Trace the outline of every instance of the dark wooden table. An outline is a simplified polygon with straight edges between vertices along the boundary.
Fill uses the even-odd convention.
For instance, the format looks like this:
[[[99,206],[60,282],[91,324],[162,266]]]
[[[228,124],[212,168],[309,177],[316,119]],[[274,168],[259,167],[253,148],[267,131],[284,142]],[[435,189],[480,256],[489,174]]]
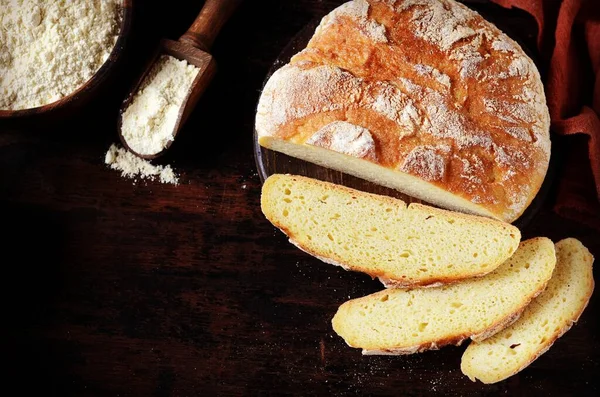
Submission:
[[[339,4],[342,0],[247,0],[219,37],[213,51],[220,66],[219,74],[165,161],[182,173],[180,187],[140,181],[135,184],[103,166],[103,156],[109,145],[116,140],[116,117],[121,99],[161,36],[177,38],[193,20],[202,3],[171,0],[168,8],[158,2],[137,1],[135,26],[121,70],[100,96],[68,119],[2,126],[0,134],[0,197],[2,216],[2,356],[4,363],[0,394],[21,395],[34,391],[44,395],[168,395],[179,396],[208,395],[355,394],[418,395],[436,392],[446,395],[548,395],[597,395],[600,388],[599,298],[597,292],[579,323],[546,354],[518,376],[490,387],[470,382],[459,370],[462,346],[405,357],[364,357],[334,334],[329,322],[341,302],[382,288],[367,277],[324,264],[296,249],[264,219],[259,208],[260,183],[255,168],[252,147],[254,109],[265,74],[283,47],[305,24]],[[600,237],[597,232],[552,214],[552,194],[544,208],[523,232],[524,237],[543,235],[556,240],[569,236],[578,237],[600,258]],[[522,14],[491,8],[492,12],[520,17],[524,26],[535,26]]]

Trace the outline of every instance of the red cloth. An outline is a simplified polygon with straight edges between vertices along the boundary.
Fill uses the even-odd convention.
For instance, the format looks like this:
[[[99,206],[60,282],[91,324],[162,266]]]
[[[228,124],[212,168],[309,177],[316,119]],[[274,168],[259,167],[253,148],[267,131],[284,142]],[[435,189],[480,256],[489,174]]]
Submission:
[[[568,138],[569,147],[564,163],[560,165],[561,170],[557,199],[555,210],[563,216],[575,219],[600,229],[600,0],[491,0],[506,8],[516,7],[528,12],[536,19],[538,26],[538,49],[548,72],[545,84],[547,100],[552,122],[552,132],[563,135],[581,134],[580,138]]]

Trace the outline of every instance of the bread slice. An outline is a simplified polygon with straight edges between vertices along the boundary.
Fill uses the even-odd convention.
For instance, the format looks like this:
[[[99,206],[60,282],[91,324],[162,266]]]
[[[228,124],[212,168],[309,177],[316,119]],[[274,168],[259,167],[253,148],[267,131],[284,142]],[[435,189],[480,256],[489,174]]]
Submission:
[[[565,239],[556,244],[557,265],[546,290],[527,307],[520,319],[509,327],[490,338],[470,345],[462,356],[461,371],[473,381],[478,379],[487,384],[498,382],[518,373],[550,348],[556,339],[563,335],[576,322],[587,305],[594,289],[594,282],[592,268],[593,258],[589,251],[576,239]]]
[[[520,232],[516,227],[502,222],[481,217],[451,212],[417,204],[407,206],[405,202],[385,196],[374,195],[345,187],[304,177],[285,175],[273,175],[266,180],[262,190],[261,204],[264,215],[288,236],[291,242],[304,251],[328,263],[341,266],[348,270],[364,272],[383,281],[386,286],[432,285],[450,283],[463,279],[486,274],[494,270],[514,253],[520,240]]]
[[[363,348],[363,354],[411,354],[451,344],[459,345],[466,338],[477,340],[486,339],[515,321],[530,301],[542,291],[551,277],[556,262],[554,244],[548,238],[535,238],[521,243],[519,248],[511,258],[495,271],[484,277],[470,280],[444,287],[412,290],[396,289],[386,290],[364,297],[349,301],[340,306],[332,321],[333,329],[352,347]]]

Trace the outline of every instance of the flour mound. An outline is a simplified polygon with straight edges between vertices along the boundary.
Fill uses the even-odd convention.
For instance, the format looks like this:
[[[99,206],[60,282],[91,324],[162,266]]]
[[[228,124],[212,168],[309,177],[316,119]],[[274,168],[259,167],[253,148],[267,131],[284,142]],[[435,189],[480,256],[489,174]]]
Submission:
[[[0,0],[0,110],[19,110],[47,105],[71,94],[89,80],[107,60],[117,40],[122,16],[122,0],[72,0],[68,1],[54,0]]]

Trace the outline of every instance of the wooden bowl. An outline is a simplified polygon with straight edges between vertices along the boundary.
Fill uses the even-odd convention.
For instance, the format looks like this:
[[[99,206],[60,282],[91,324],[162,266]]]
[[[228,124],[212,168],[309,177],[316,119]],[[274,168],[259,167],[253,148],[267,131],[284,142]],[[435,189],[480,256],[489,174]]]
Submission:
[[[122,18],[119,32],[117,40],[108,58],[92,77],[76,90],[70,94],[54,102],[39,107],[17,110],[0,110],[0,120],[12,120],[30,118],[42,116],[61,114],[77,108],[90,100],[114,70],[123,52],[126,40],[130,33],[132,24],[133,0],[122,0]]]

